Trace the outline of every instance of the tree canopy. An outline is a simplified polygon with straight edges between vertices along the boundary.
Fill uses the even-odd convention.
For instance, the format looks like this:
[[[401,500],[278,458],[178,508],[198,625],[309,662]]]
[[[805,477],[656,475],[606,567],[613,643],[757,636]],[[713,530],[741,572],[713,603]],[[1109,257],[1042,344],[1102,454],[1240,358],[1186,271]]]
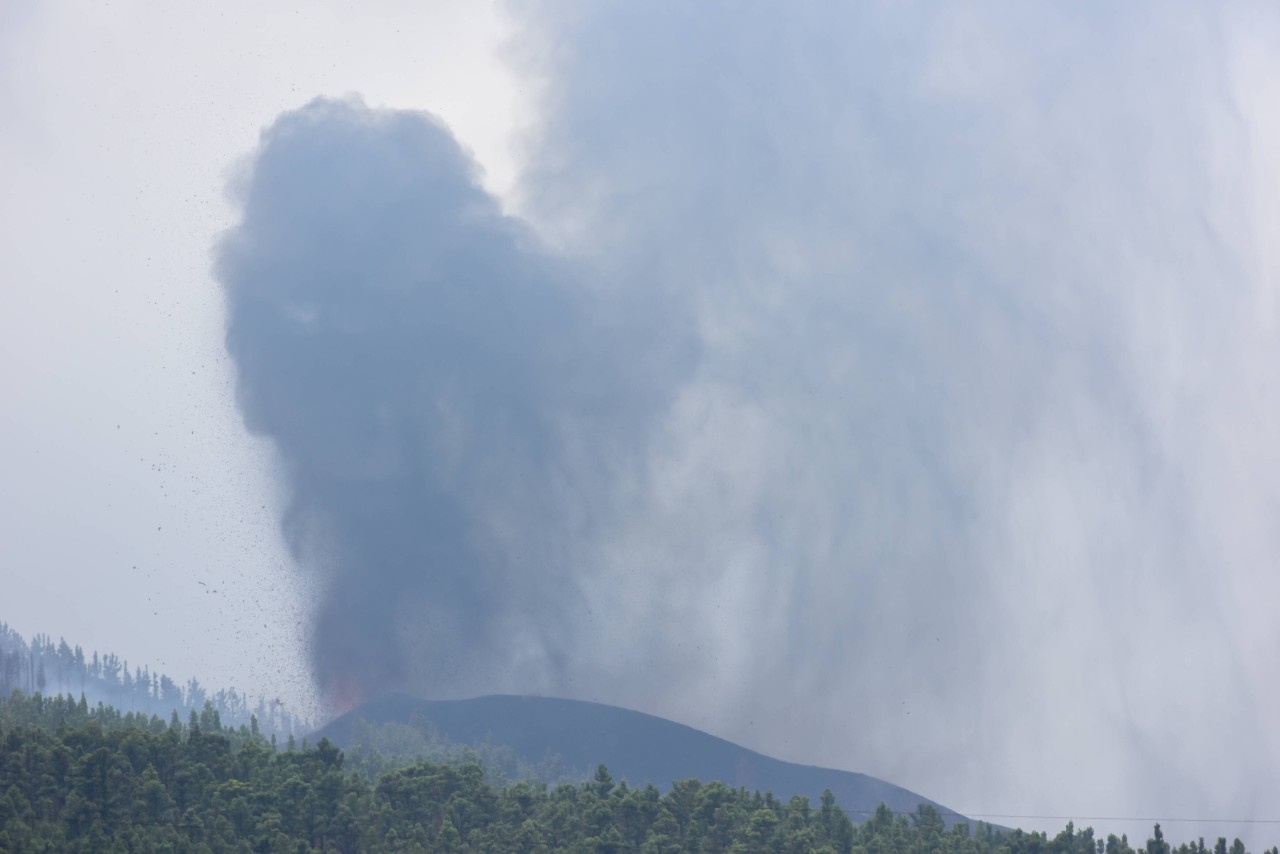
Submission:
[[[815,808],[807,799],[730,788],[718,782],[676,781],[665,794],[653,786],[631,787],[600,766],[590,779],[576,783],[506,782],[479,763],[418,762],[401,767],[373,763],[362,769],[348,767],[344,754],[325,739],[315,746],[276,745],[251,723],[227,728],[212,705],[182,721],[175,713],[167,720],[62,697],[15,694],[0,702],[0,850],[11,852],[572,852],[672,854],[676,852],[798,854],[803,851],[830,854],[1135,854],[1139,851],[1186,854],[1228,850],[1224,839],[1212,850],[1201,840],[1171,848],[1158,825],[1144,849],[1134,849],[1125,838],[1100,839],[1069,824],[1057,836],[960,823],[947,830],[941,816],[927,805],[907,816],[883,808],[856,826],[827,792]],[[1244,852],[1238,839],[1231,850]]]

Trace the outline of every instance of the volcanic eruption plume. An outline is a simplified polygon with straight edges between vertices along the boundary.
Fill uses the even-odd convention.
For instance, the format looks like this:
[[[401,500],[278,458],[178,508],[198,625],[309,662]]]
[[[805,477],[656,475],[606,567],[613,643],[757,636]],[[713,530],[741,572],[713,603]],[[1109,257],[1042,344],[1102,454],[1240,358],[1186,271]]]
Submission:
[[[267,131],[243,197],[244,221],[220,246],[219,274],[229,301],[228,347],[239,370],[239,399],[249,428],[273,439],[288,486],[289,502],[284,527],[293,553],[318,581],[321,603],[311,642],[321,690],[340,708],[378,691],[413,684],[445,697],[503,683],[545,689],[560,683],[569,614],[580,606],[564,549],[573,525],[590,525],[591,507],[581,506],[567,473],[573,465],[618,466],[623,459],[597,460],[581,437],[604,430],[614,438],[641,428],[641,381],[612,356],[637,330],[634,311],[626,330],[611,330],[609,312],[564,265],[550,260],[476,183],[475,168],[444,127],[425,114],[371,110],[357,101],[320,100],[281,118]]]
[[[395,685],[431,697],[532,690],[616,703],[682,720],[790,759],[862,769],[964,809],[1043,815],[1239,814],[1278,800],[1275,657],[1280,629],[1267,603],[1279,600],[1280,414],[1280,182],[1276,13],[1210,4],[756,4],[655,2],[535,3],[514,12],[520,73],[544,83],[525,143],[517,222],[477,186],[473,168],[445,129],[426,115],[321,100],[280,118],[266,133],[242,192],[244,218],[219,251],[241,402],[249,426],[274,442],[289,500],[284,530],[321,598],[312,640],[319,682],[340,704]],[[1229,756],[1231,780],[1205,774]]]

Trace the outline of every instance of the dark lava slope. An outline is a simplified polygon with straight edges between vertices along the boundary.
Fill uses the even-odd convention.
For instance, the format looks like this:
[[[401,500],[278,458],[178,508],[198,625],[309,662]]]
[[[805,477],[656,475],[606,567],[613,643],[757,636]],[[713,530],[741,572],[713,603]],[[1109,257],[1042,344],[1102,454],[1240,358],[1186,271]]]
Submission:
[[[417,712],[434,724],[446,740],[475,746],[487,740],[510,747],[520,758],[535,764],[557,754],[567,766],[589,773],[600,763],[607,765],[612,776],[633,786],[651,783],[665,790],[674,781],[691,778],[771,793],[784,800],[796,794],[809,796],[815,806],[824,789],[829,789],[855,822],[863,820],[882,802],[896,812],[914,812],[922,802],[938,808],[948,826],[963,817],[916,793],[864,774],[779,761],[684,725],[639,712],[591,702],[539,697],[499,695],[463,700],[424,700],[405,695],[390,695],[368,703],[332,721],[315,733],[315,738],[326,737],[340,747],[350,746],[355,724],[360,719],[372,724],[410,723]]]

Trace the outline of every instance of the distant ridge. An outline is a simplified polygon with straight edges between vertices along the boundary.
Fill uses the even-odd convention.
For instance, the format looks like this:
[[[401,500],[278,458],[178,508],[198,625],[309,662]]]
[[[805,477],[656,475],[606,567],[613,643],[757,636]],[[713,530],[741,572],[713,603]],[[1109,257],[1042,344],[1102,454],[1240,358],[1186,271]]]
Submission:
[[[487,740],[506,746],[531,764],[556,754],[570,767],[589,772],[603,762],[614,778],[635,786],[650,783],[665,789],[678,780],[696,778],[704,782],[718,780],[731,787],[772,792],[779,799],[806,794],[815,805],[825,789],[830,789],[839,803],[856,823],[868,817],[882,802],[896,813],[915,812],[921,803],[936,807],[948,826],[967,819],[929,799],[901,787],[864,774],[784,762],[678,723],[636,711],[592,702],[531,696],[494,695],[462,700],[426,700],[395,693],[372,701],[331,721],[315,733],[315,738],[326,737],[340,747],[350,747],[359,720],[370,724],[409,723],[417,713],[433,723],[447,740],[475,746]]]

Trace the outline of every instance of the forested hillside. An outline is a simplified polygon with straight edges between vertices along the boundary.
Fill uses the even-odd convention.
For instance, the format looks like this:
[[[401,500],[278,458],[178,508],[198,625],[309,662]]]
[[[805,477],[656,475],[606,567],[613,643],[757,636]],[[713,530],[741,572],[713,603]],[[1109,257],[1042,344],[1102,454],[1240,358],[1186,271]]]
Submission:
[[[36,635],[29,641],[0,621],[0,698],[17,689],[27,694],[85,696],[91,706],[102,702],[123,711],[167,717],[175,710],[183,720],[193,711],[200,714],[210,702],[225,724],[248,724],[252,714],[264,731],[284,734],[308,730],[308,723],[300,720],[277,700],[259,698],[255,701],[233,689],[206,690],[194,677],[182,683],[146,667],[130,667],[128,662],[113,654],[86,653],[79,645],[73,646],[61,638],[55,643],[49,635]]]
[[[782,798],[695,780],[677,781],[664,795],[654,786],[635,788],[614,780],[602,765],[593,779],[579,784],[504,783],[488,778],[482,766],[418,763],[376,776],[348,768],[342,752],[330,744],[276,749],[253,725],[225,728],[212,707],[184,723],[58,699],[14,695],[0,702],[0,852],[553,852],[736,852],[874,854],[929,852],[982,854],[1130,854],[1136,850],[1123,838],[1098,839],[1069,825],[1055,837],[960,823],[948,831],[938,813],[926,804],[909,816],[883,809],[856,826],[827,793],[816,807],[803,797]],[[1154,854],[1196,854],[1209,851],[1202,840],[1172,848],[1157,825],[1142,850]],[[1243,845],[1220,840],[1213,850],[1243,852]]]

